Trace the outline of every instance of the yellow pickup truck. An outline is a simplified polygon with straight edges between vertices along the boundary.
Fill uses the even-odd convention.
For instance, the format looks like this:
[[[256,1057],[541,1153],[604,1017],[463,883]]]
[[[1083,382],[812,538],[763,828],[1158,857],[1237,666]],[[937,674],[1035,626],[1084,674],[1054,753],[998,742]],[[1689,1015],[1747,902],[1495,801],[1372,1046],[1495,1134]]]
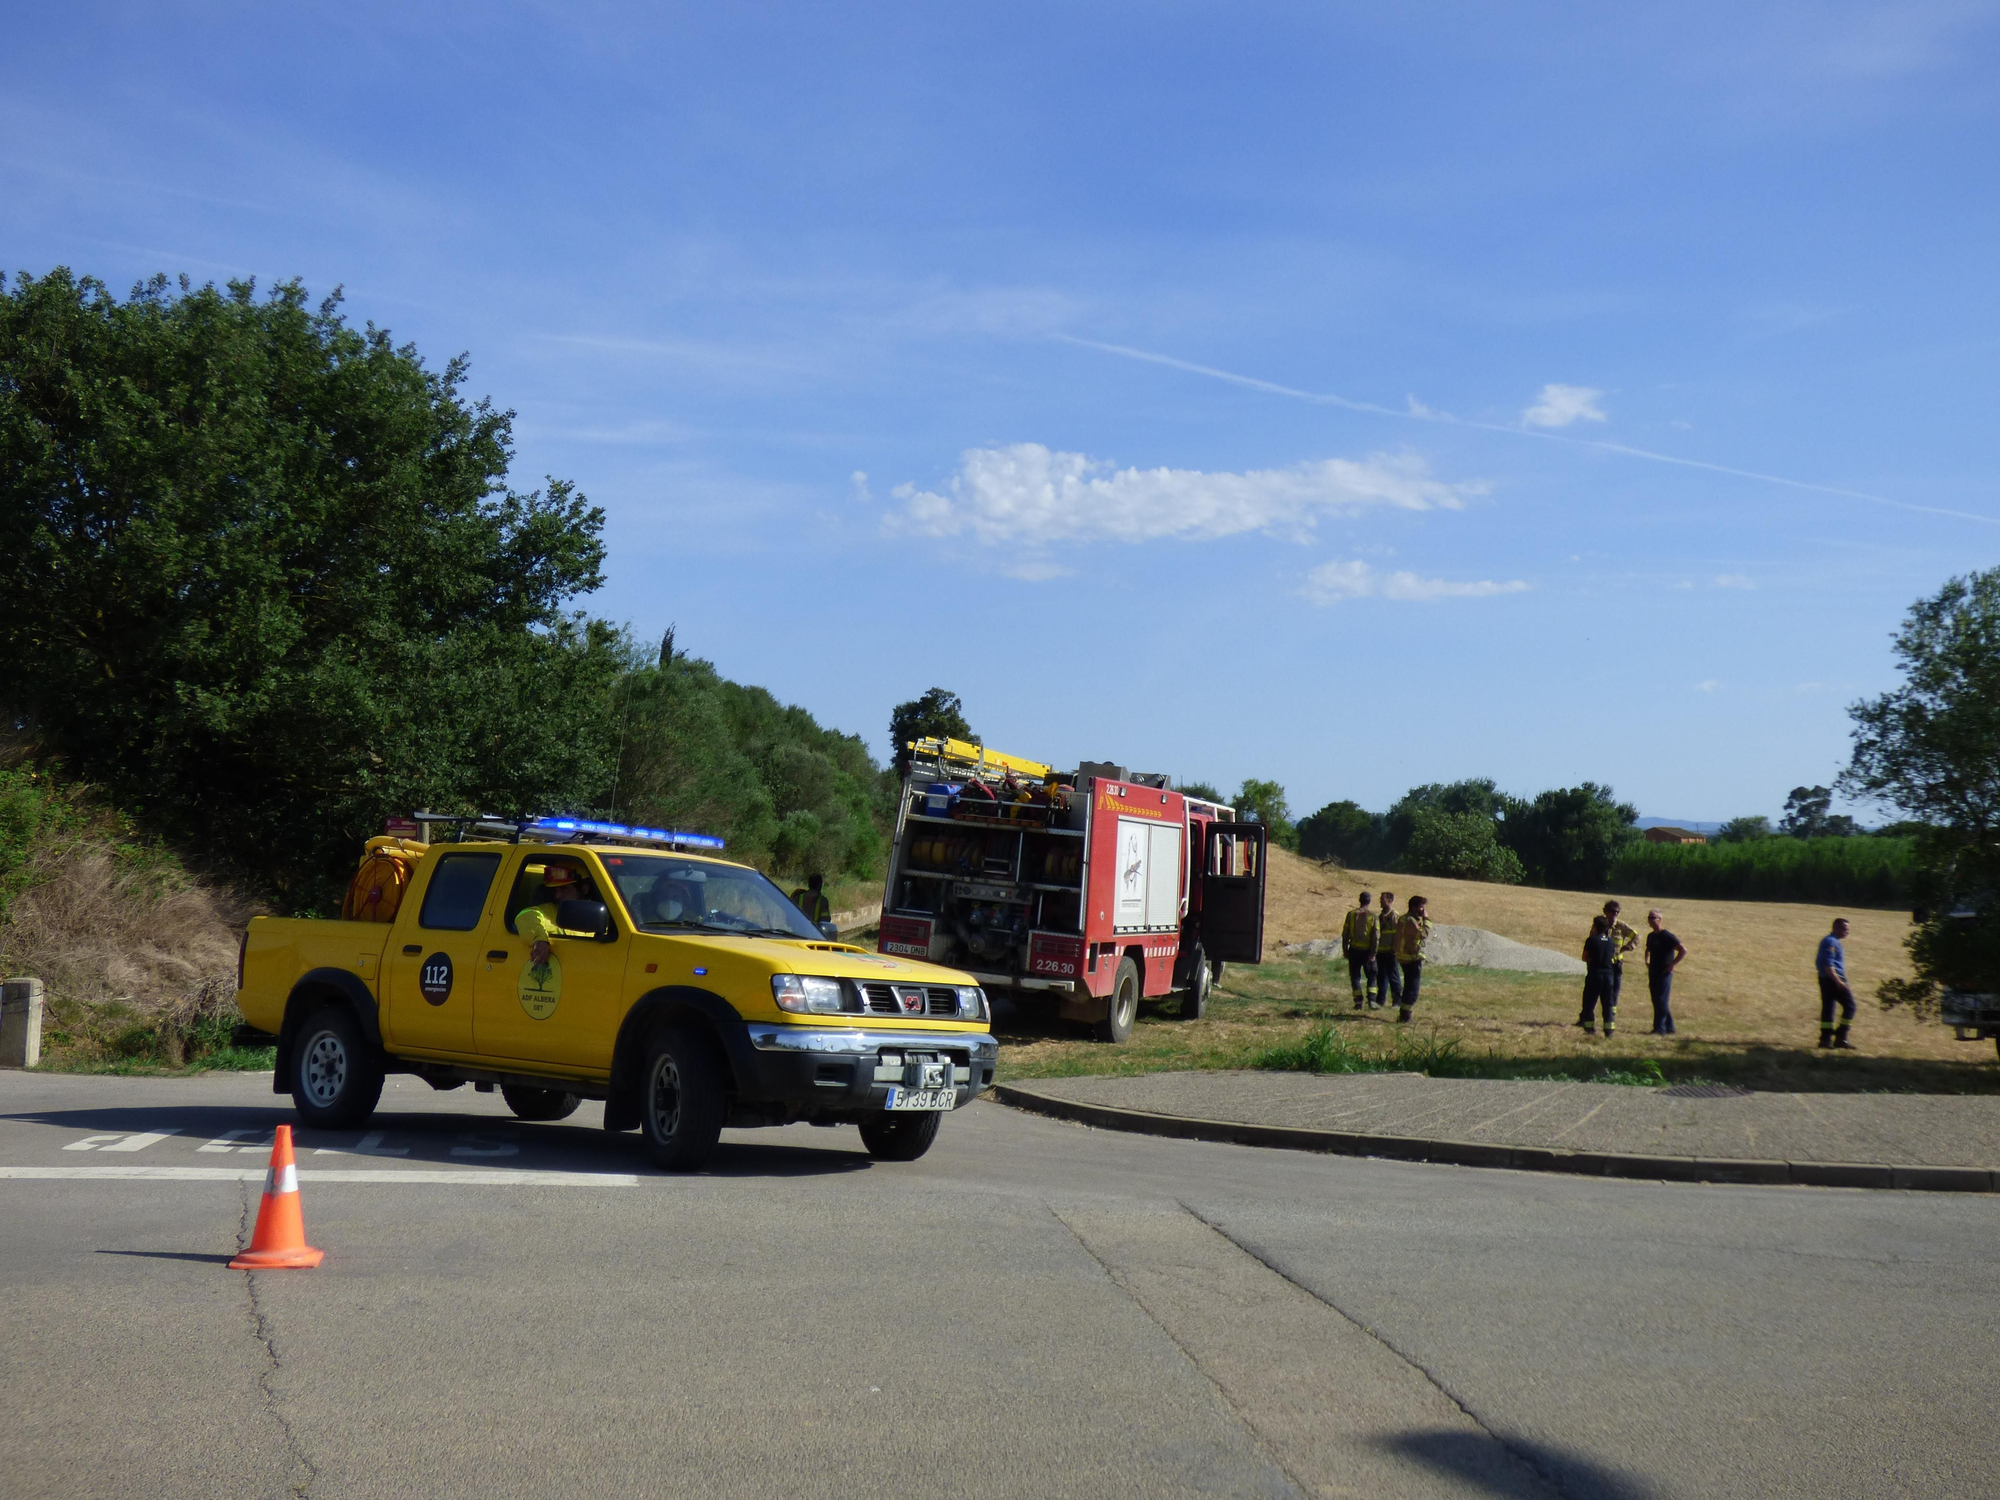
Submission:
[[[942,1116],[990,1084],[997,1054],[985,995],[971,975],[921,962],[878,956],[816,927],[756,869],[688,849],[668,835],[596,836],[575,822],[538,821],[493,837],[418,846],[401,900],[390,921],[253,918],[243,942],[238,1003],[248,1025],[276,1040],[275,1092],[289,1092],[304,1123],[329,1129],[359,1126],[376,1107],[387,1071],[413,1073],[439,1088],[497,1089],[522,1119],[564,1119],[585,1099],[602,1099],[607,1130],[641,1129],[653,1162],[668,1170],[693,1170],[711,1155],[723,1127],[854,1123],[874,1157],[913,1161],[934,1142]]]

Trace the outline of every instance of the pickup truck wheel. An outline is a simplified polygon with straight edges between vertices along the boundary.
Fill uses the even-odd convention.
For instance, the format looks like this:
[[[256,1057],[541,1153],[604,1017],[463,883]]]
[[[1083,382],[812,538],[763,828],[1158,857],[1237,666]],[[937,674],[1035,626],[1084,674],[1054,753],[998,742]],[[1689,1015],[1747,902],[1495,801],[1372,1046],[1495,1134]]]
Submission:
[[[642,1071],[641,1127],[653,1164],[669,1171],[692,1171],[704,1164],[717,1144],[726,1112],[721,1061],[708,1037],[687,1027],[661,1026],[649,1039]]]
[[[1212,971],[1203,951],[1197,946],[1191,968],[1190,982],[1182,996],[1179,1014],[1182,1020],[1199,1020],[1205,1016],[1213,980]]]
[[[1136,1019],[1141,987],[1138,967],[1130,957],[1122,958],[1117,969],[1107,1017],[1095,1024],[1094,1033],[1097,1040],[1108,1043],[1123,1043],[1129,1039]]]
[[[509,1109],[521,1120],[532,1122],[551,1122],[565,1119],[579,1108],[582,1101],[579,1095],[557,1090],[508,1086],[502,1085],[500,1092]]]
[[[941,1111],[898,1113],[882,1111],[865,1116],[858,1122],[863,1143],[872,1158],[888,1161],[913,1161],[924,1155],[936,1140],[943,1115]]]
[[[324,1004],[311,1014],[299,1029],[290,1053],[290,1092],[303,1123],[319,1129],[346,1129],[363,1123],[377,1106],[384,1083],[383,1060],[366,1038],[351,1010],[343,1004]]]

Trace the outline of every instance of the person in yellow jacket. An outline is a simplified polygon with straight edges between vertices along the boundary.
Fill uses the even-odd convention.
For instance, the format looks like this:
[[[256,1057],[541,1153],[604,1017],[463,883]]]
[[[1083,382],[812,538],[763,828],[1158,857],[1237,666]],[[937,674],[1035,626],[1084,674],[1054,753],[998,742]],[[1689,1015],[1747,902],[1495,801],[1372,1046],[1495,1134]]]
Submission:
[[[1395,951],[1403,985],[1398,1018],[1399,1023],[1408,1023],[1420,995],[1424,949],[1432,925],[1427,915],[1427,898],[1417,895],[1410,898],[1407,912],[1397,925]]]
[[[1361,891],[1358,896],[1358,905],[1346,914],[1342,934],[1342,955],[1348,962],[1354,1009],[1363,1008],[1376,981],[1378,929],[1370,891]]]
[[[1622,987],[1624,957],[1638,949],[1639,935],[1634,927],[1620,919],[1621,903],[1614,899],[1604,902],[1603,910],[1612,942],[1614,957],[1612,966],[1610,995],[1613,1008],[1617,1005]]]
[[[823,875],[817,872],[809,874],[805,887],[794,890],[791,894],[791,900],[816,926],[831,919],[831,905],[823,890]]]
[[[515,916],[516,931],[530,943],[530,963],[545,964],[551,955],[550,939],[555,936],[592,937],[592,933],[563,928],[557,923],[558,903],[564,900],[599,900],[592,883],[577,869],[566,862],[554,861],[545,867],[535,903],[521,909]]]
[[[1381,1008],[1387,1004],[1392,994],[1400,1007],[1402,986],[1396,955],[1396,940],[1400,916],[1393,910],[1394,894],[1386,890],[1378,896],[1377,987],[1371,998],[1371,1008]]]

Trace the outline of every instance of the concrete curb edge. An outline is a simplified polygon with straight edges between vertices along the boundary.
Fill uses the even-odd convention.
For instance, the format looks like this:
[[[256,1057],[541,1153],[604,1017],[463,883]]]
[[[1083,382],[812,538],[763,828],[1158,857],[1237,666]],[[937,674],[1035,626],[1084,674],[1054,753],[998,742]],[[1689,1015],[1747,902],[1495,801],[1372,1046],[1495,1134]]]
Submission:
[[[1113,1107],[1060,1098],[1012,1083],[997,1083],[991,1089],[998,1101],[1025,1111],[1096,1127],[1173,1138],[1431,1163],[1675,1182],[1787,1185],[1982,1193],[2000,1191],[2000,1170],[1988,1168],[1689,1157],[1579,1151],[1478,1142],[1333,1131],[1216,1120]]]

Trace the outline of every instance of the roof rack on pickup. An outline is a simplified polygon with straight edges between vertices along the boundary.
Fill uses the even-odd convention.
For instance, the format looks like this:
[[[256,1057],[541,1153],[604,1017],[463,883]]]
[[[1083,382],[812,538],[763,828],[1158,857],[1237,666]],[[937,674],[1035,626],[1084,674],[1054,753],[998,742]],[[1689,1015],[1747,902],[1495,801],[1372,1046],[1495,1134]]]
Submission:
[[[518,819],[487,815],[446,815],[417,811],[412,819],[425,828],[444,827],[450,830],[448,841],[460,842],[476,838],[498,838],[514,844],[526,840],[538,842],[591,843],[720,851],[726,847],[724,839],[712,835],[618,824],[604,821],[554,816]]]

